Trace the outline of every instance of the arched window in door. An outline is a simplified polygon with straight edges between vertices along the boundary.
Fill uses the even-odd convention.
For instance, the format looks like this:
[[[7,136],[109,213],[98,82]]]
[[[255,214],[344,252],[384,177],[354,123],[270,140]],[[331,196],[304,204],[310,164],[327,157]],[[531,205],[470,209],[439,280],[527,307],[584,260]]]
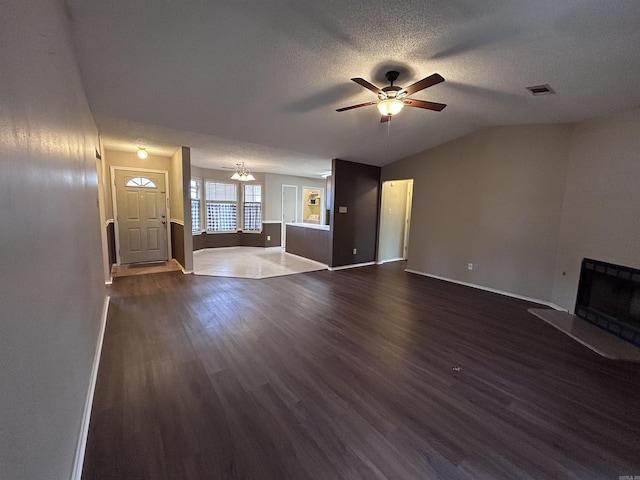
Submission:
[[[156,188],[156,184],[151,180],[145,177],[133,177],[128,179],[126,183],[126,187],[130,187],[151,188]]]

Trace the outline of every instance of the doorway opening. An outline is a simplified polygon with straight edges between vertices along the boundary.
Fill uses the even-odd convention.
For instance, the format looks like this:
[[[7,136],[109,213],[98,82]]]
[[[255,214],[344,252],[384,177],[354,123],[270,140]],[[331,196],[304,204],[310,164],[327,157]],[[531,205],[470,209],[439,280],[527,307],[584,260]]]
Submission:
[[[412,202],[413,179],[397,180],[382,182],[382,198],[381,202],[378,259],[379,264],[395,261],[407,260],[408,256]]]
[[[303,185],[302,190],[302,223],[324,224],[325,211],[324,200],[324,188],[304,187]]]
[[[286,246],[286,223],[293,223],[298,221],[298,186],[294,185],[290,185],[282,184],[282,202],[281,206],[282,218],[282,225],[281,240],[282,249],[284,250]]]
[[[283,183],[282,188],[282,249],[284,250],[287,245],[287,223],[293,223],[298,221],[298,185],[284,185]]]

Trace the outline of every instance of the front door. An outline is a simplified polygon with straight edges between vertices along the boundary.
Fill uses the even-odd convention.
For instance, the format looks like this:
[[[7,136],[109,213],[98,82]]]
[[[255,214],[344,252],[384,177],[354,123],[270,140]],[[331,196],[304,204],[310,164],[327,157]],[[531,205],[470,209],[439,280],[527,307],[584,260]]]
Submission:
[[[161,261],[168,260],[165,177],[163,173],[140,172],[125,170],[115,170],[115,183],[120,263],[124,264]]]

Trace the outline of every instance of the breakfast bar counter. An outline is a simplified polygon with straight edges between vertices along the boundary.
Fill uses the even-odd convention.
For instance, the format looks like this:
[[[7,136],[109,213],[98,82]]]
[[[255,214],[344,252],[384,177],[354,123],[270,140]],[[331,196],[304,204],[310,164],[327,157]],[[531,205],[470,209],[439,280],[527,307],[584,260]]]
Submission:
[[[286,223],[286,238],[285,251],[290,253],[329,265],[331,258],[331,233],[329,225],[321,225],[310,223]]]

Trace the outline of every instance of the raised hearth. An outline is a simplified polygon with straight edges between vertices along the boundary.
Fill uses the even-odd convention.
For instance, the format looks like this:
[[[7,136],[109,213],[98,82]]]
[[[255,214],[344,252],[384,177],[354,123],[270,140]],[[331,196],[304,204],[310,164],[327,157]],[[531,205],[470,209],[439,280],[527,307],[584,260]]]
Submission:
[[[591,324],[578,317],[567,312],[554,310],[545,308],[531,308],[528,311],[600,355],[613,360],[640,363],[640,348]]]

